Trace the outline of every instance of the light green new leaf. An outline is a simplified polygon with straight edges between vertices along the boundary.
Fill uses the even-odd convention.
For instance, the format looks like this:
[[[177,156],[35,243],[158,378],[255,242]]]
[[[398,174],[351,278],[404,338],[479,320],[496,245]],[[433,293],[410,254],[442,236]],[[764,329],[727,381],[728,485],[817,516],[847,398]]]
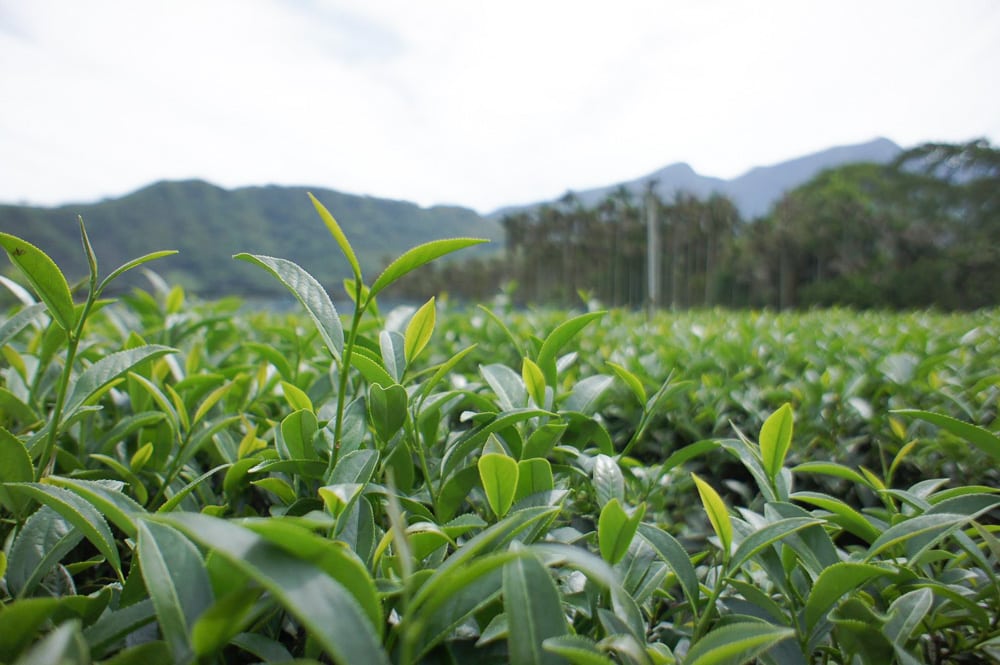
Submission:
[[[498,518],[504,517],[512,505],[515,496],[518,483],[519,469],[517,461],[507,455],[496,453],[488,453],[481,456],[477,465],[484,490],[490,507]]]
[[[159,345],[146,345],[109,354],[92,364],[82,372],[74,383],[66,404],[64,418],[70,418],[90,398],[116,379],[124,375],[136,366],[148,361],[177,351],[172,348]]]
[[[314,411],[312,402],[306,393],[302,389],[287,381],[282,380],[280,383],[284,397],[292,409]]]
[[[42,302],[46,305],[54,321],[65,331],[73,332],[76,322],[76,313],[68,283],[64,275],[50,257],[33,245],[15,236],[5,233],[0,233],[0,244],[6,251],[12,263],[20,270]]]
[[[355,280],[358,282],[363,282],[360,265],[353,249],[338,223],[332,215],[327,209],[312,193],[308,193],[308,195],[318,213],[332,235],[351,266]]]
[[[546,389],[545,379],[541,370],[530,358],[524,357],[522,364],[522,378],[527,392],[539,407],[545,408],[545,387]]]
[[[280,428],[282,445],[278,447],[278,452],[287,459],[308,459],[313,460],[318,459],[318,455],[313,445],[313,439],[318,429],[318,420],[311,410],[301,409],[290,414],[283,419]]]
[[[795,635],[793,629],[756,621],[747,621],[728,624],[713,630],[692,645],[682,665],[743,665],[766,651],[776,644]]]
[[[351,593],[340,583],[314,564],[270,542],[257,533],[228,521],[192,513],[176,513],[158,518],[175,527],[202,545],[211,548],[231,565],[268,590],[280,604],[302,624],[325,652],[342,665],[365,663],[376,665],[389,665],[388,656],[382,648],[375,628]]]
[[[946,430],[970,442],[988,454],[995,460],[1000,461],[1000,436],[976,425],[965,422],[946,415],[926,411],[906,409],[908,410],[895,410],[891,413],[922,419]]]
[[[515,502],[536,493],[550,491],[554,488],[554,479],[551,464],[546,458],[531,458],[518,461],[517,484],[514,497]]]
[[[634,536],[645,512],[646,505],[641,503],[630,518],[616,497],[605,504],[600,514],[598,524],[598,537],[599,547],[602,557],[612,565],[618,563],[627,553]]]
[[[295,263],[284,259],[246,253],[234,254],[234,258],[258,265],[270,273],[290,291],[305,308],[331,354],[339,362],[343,354],[344,338],[342,323],[336,310],[328,294],[315,278]]]
[[[417,310],[410,320],[405,331],[404,351],[406,363],[410,365],[426,346],[432,337],[436,322],[436,315],[435,298],[431,297],[426,303]]]
[[[641,408],[646,405],[648,398],[647,392],[644,387],[640,379],[633,373],[624,367],[618,364],[609,361],[605,363],[611,367],[614,372],[629,388],[638,401]]]
[[[556,357],[565,345],[588,324],[604,316],[605,311],[586,313],[570,319],[556,327],[545,339],[538,353],[536,362],[543,372],[547,385],[556,386],[557,380]]]
[[[712,527],[719,539],[724,558],[728,559],[731,550],[733,531],[731,520],[724,502],[719,494],[715,491],[713,487],[696,475],[692,473],[699,495]]]
[[[138,526],[137,552],[144,581],[155,609],[161,632],[169,647],[175,662],[188,662],[194,654],[189,637],[189,629],[213,602],[212,589],[203,558],[195,546],[184,535],[167,525],[139,521]]]
[[[442,256],[464,248],[487,242],[489,240],[472,238],[451,238],[431,241],[412,248],[390,263],[370,287],[366,303],[372,299],[382,290],[406,274]]]
[[[780,472],[791,443],[793,428],[793,413],[790,404],[786,403],[767,418],[761,428],[759,435],[759,445],[764,468],[773,483]]]
[[[569,634],[569,628],[561,605],[560,596],[553,580],[545,566],[533,554],[514,559],[504,565],[502,587],[509,634],[508,651],[510,662],[519,665],[540,665],[561,663],[565,662],[561,656],[543,648],[544,640]]]
[[[839,562],[823,570],[813,586],[806,603],[805,614],[807,632],[811,632],[823,616],[846,594],[858,588],[874,578],[891,574],[887,569],[870,564],[850,562]]]
[[[11,483],[6,486],[26,495],[57,512],[77,528],[91,542],[113,567],[123,582],[120,559],[116,545],[116,541],[103,517],[93,505],[79,496],[68,490],[43,483]]]

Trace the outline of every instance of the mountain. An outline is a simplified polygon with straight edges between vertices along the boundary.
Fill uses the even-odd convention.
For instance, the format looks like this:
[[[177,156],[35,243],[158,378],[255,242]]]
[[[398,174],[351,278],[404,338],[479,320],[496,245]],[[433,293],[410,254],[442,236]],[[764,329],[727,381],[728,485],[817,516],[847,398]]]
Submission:
[[[262,270],[232,259],[234,253],[245,252],[288,258],[302,266],[333,291],[351,271],[307,198],[305,187],[262,186],[226,190],[202,180],[158,182],[118,199],[48,208],[0,204],[0,231],[15,234],[44,249],[73,281],[88,274],[76,220],[82,214],[103,274],[133,258],[156,250],[177,249],[179,254],[149,265],[167,280],[207,296],[233,293],[268,296],[283,293],[282,287]],[[408,202],[347,194],[315,187],[311,190],[334,215],[355,249],[367,280],[371,281],[388,261],[414,245],[442,237],[471,236],[491,239],[492,244],[462,251],[459,257],[482,255],[499,250],[503,241],[502,215],[542,204],[504,208],[484,217],[468,208],[447,205],[423,208]],[[765,214],[783,193],[809,181],[822,170],[859,161],[889,162],[902,148],[885,138],[866,143],[837,147],[770,166],[754,168],[731,181],[700,175],[685,163],[672,164],[642,178],[575,193],[584,205],[595,205],[621,186],[640,196],[650,181],[655,181],[658,194],[668,201],[680,190],[704,197],[716,192],[732,197],[746,220]],[[122,285],[144,283],[137,273]]]
[[[883,137],[864,143],[832,148],[769,166],[757,167],[735,178],[728,180],[700,175],[685,163],[676,163],[639,178],[607,186],[573,192],[584,206],[595,205],[622,187],[637,197],[645,193],[648,182],[656,182],[655,189],[662,199],[669,201],[679,192],[687,192],[703,198],[715,193],[726,195],[733,200],[745,220],[765,215],[782,194],[807,182],[821,171],[850,163],[863,162],[889,163],[903,150],[898,145]],[[505,207],[491,214],[490,218],[499,218],[506,214],[530,209],[542,204],[537,203],[521,206]]]
[[[245,252],[275,256],[295,261],[330,289],[351,273],[349,266],[306,195],[309,190],[333,213],[355,250],[367,281],[371,281],[388,262],[413,245],[444,237],[469,236],[501,241],[503,233],[498,221],[481,218],[474,210],[452,206],[421,207],[407,202],[352,195],[320,188],[265,186],[227,190],[203,181],[158,182],[118,199],[48,208],[0,205],[0,231],[15,234],[44,249],[73,281],[87,274],[76,217],[82,215],[99,261],[102,275],[134,257],[164,249],[177,249],[180,253],[148,265],[166,279],[208,296],[235,293],[270,295],[281,292],[282,286],[260,269],[232,259],[234,253]]]

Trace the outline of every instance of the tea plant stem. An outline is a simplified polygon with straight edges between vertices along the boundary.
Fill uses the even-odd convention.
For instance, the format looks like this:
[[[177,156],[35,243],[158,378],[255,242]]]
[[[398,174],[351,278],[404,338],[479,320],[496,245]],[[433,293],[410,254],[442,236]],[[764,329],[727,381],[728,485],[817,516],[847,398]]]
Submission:
[[[94,302],[99,294],[95,292],[95,277],[92,270],[91,281],[91,286],[77,321],[72,331],[67,331],[67,349],[65,363],[57,386],[56,399],[50,421],[50,428],[42,454],[39,459],[45,461],[44,466],[40,466],[36,474],[37,481],[51,474],[54,469],[56,458],[56,444],[62,419],[62,414],[72,374],[72,370],[85,323]]]
[[[351,358],[362,316],[369,302],[362,302],[363,285],[360,280],[355,280],[355,307],[350,330],[342,355],[337,397],[337,414],[335,426],[334,447],[331,458],[330,468],[336,465],[342,441],[343,422],[346,403],[346,396]]]

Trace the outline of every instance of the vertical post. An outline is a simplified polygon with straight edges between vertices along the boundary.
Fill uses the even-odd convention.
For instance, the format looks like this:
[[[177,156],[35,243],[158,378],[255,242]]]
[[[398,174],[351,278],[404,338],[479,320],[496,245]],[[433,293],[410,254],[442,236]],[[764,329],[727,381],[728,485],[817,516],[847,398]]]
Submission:
[[[661,260],[660,239],[658,217],[658,206],[652,182],[646,193],[647,241],[647,272],[648,286],[647,315],[651,320],[660,304]]]

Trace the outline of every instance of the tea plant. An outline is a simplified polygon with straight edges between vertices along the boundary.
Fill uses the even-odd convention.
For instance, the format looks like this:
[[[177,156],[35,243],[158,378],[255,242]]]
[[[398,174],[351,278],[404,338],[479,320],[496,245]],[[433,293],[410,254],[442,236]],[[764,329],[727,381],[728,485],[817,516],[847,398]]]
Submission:
[[[956,346],[913,325],[927,358],[901,348],[860,362],[856,380],[811,352],[805,372],[777,354],[799,335],[811,335],[835,355],[848,356],[845,339],[825,340],[819,315],[804,316],[790,333],[767,312],[737,319],[718,312],[624,326],[624,312],[449,311],[434,298],[405,314],[380,312],[377,296],[403,275],[479,240],[442,239],[406,251],[369,284],[334,216],[311,201],[352,270],[343,285],[352,312],[342,318],[324,287],[291,260],[248,254],[235,255],[285,285],[306,316],[245,312],[235,302],[199,303],[150,273],[152,287],[111,304],[100,295],[116,276],[167,252],[136,259],[98,282],[96,257],[80,224],[92,274],[80,305],[58,267],[39,249],[6,234],[0,242],[32,290],[3,281],[23,302],[0,325],[0,346],[6,362],[0,394],[0,503],[2,510],[0,661],[15,663],[266,662],[423,663],[480,661],[486,663],[953,663],[995,661],[1000,647],[996,488],[939,477],[898,482],[926,464],[921,449],[972,446],[960,459],[1000,459],[1000,438],[976,416],[995,412],[995,339],[968,329]],[[858,425],[828,395],[876,425],[868,431],[879,464],[853,464],[850,454],[832,458]],[[950,389],[930,404],[908,386],[920,377]],[[832,311],[830,321],[860,329],[889,324]],[[726,350],[692,364],[693,349],[711,338]],[[995,313],[983,313],[976,326],[996,330]],[[738,467],[742,481],[715,472]]]

